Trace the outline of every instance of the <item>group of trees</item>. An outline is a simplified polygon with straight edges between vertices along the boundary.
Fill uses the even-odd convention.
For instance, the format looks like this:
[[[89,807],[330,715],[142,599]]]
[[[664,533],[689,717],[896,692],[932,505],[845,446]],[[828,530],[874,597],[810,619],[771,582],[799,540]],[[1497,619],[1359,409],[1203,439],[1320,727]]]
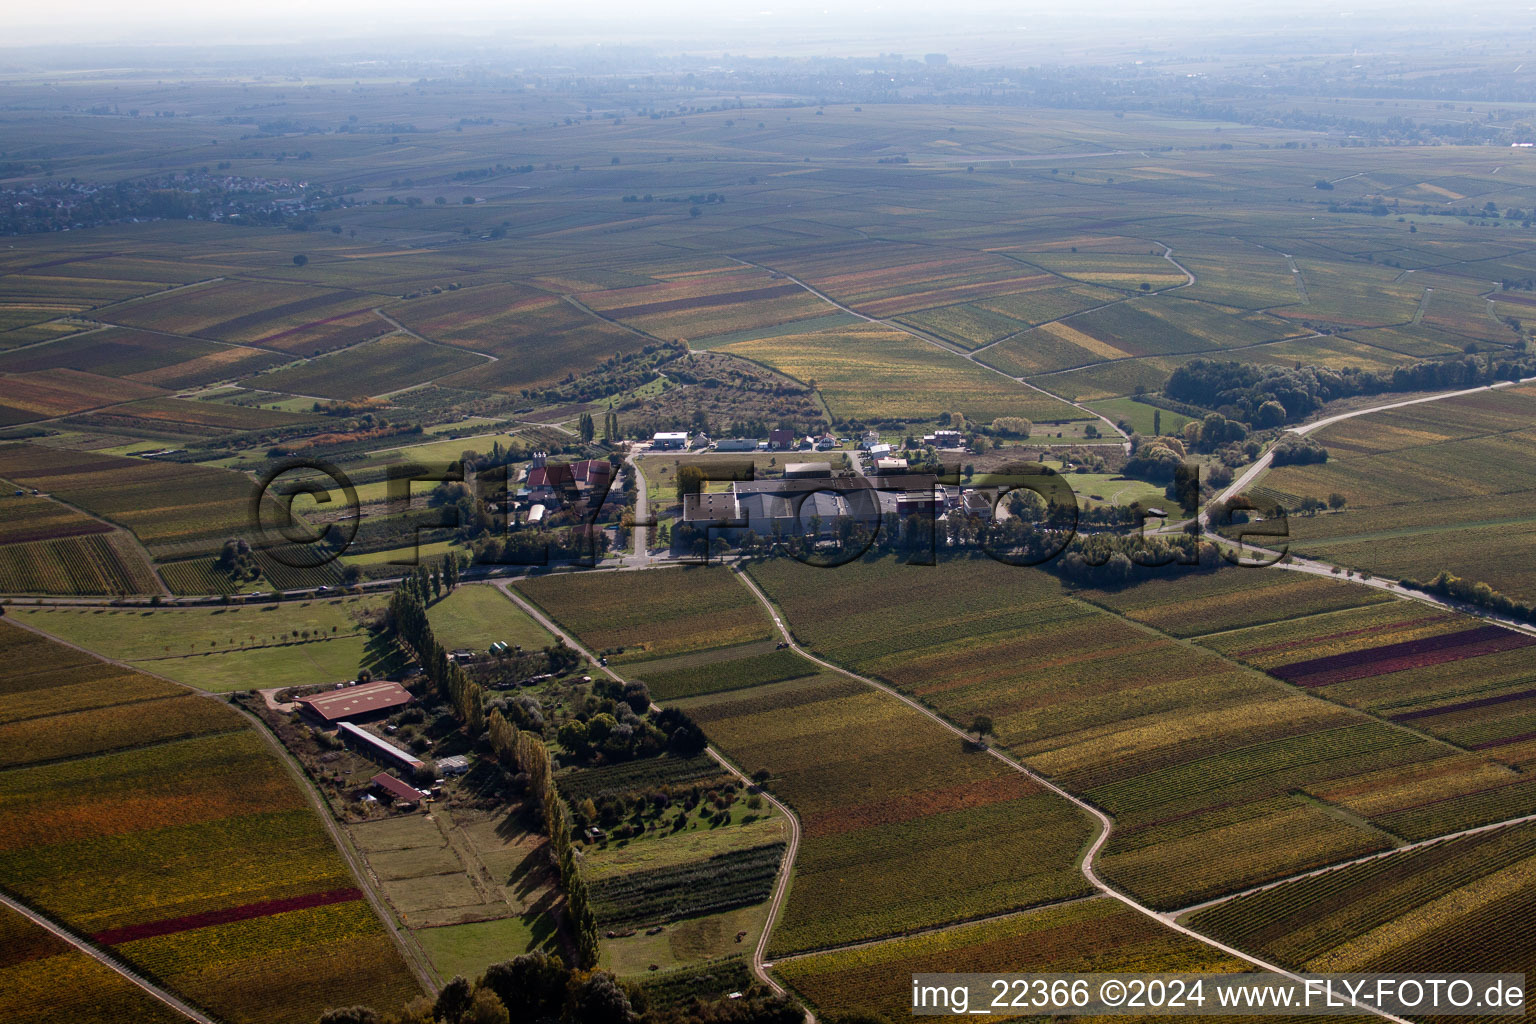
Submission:
[[[566,810],[553,777],[551,759],[542,737],[511,725],[499,711],[492,711],[488,733],[492,749],[503,768],[526,777],[525,791],[540,812],[544,831],[548,838],[551,858],[559,873],[562,889],[566,895],[566,912],[575,946],[577,965],[588,969],[596,965],[599,953],[599,943],[595,916],[591,908],[589,893],[575,856]]]
[[[411,647],[422,666],[423,674],[434,692],[447,702],[471,739],[481,736],[486,730],[483,688],[468,676],[458,664],[450,661],[447,650],[436,640],[427,617],[426,606],[434,591],[433,580],[440,587],[441,576],[418,566],[417,572],[403,580],[392,596],[389,608],[389,619],[398,638]]]
[[[708,741],[701,728],[685,713],[676,709],[652,711],[650,695],[645,684],[634,681],[622,684],[609,678],[599,678],[593,684],[587,706],[562,725],[556,738],[576,761],[611,763],[672,753],[679,757],[691,757],[703,752]]]
[[[1283,367],[1199,358],[1173,370],[1163,387],[1163,394],[1179,402],[1218,412],[1253,428],[1267,429],[1303,418],[1330,401],[1351,396],[1477,386],[1536,375],[1536,355],[1517,352],[1481,358],[1469,354],[1461,358],[1425,361],[1381,371],[1346,368],[1337,370],[1314,366]]]
[[[215,562],[215,568],[233,582],[247,582],[259,578],[261,571],[248,541],[242,538],[232,538],[225,541]]]
[[[391,597],[390,619],[398,637],[415,651],[431,686],[450,706],[471,741],[484,740],[504,769],[524,777],[526,793],[541,811],[544,829],[549,838],[551,855],[560,873],[578,965],[589,968],[596,964],[598,945],[596,925],[583,879],[576,864],[564,808],[554,782],[547,747],[539,734],[512,726],[499,709],[486,716],[484,689],[457,664],[450,661],[446,650],[434,636],[426,611],[426,596],[431,590],[422,569],[404,580]]]
[[[1210,571],[1220,568],[1224,561],[1216,546],[1188,534],[1165,536],[1146,536],[1109,534],[1077,535],[1059,557],[1045,567],[1065,579],[1080,585],[1108,588],[1122,587],[1135,582],[1141,571],[1174,566]]]
[[[652,1007],[644,989],[604,971],[569,967],[558,958],[539,951],[489,966],[475,983],[457,975],[442,988],[436,999],[417,996],[398,1011],[381,1013],[363,1005],[329,1010],[319,1018],[319,1024],[569,1024],[800,1024],[805,1013],[785,996],[776,995],[755,985],[736,998],[694,999],[680,1006]]]
[[[1536,606],[1519,602],[1495,590],[1487,583],[1471,581],[1443,570],[1427,582],[1405,577],[1400,582],[1403,587],[1462,602],[1509,617],[1536,623]]]
[[[1029,419],[1023,417],[1009,416],[995,418],[991,424],[991,430],[994,435],[1015,438],[1027,438],[1032,434],[1033,424]]]
[[[1272,450],[1272,464],[1276,466],[1316,464],[1326,462],[1330,456],[1328,450],[1310,437],[1289,435],[1277,442]]]

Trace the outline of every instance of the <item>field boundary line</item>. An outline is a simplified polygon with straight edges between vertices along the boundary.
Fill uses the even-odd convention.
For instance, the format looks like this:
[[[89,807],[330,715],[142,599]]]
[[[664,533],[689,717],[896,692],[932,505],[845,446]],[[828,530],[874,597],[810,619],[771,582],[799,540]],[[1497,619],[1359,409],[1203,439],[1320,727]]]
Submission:
[[[619,328],[653,343],[668,345],[668,342],[639,328],[604,314],[588,306],[573,294],[562,294],[560,298],[573,307],[597,320]]]
[[[1318,868],[1217,897],[1170,912],[1176,918],[1292,883],[1324,875],[1358,865],[1421,849],[1438,844],[1536,821],[1536,813],[1515,818],[1474,827],[1410,843],[1406,845],[1370,854]]]
[[[449,344],[426,337],[406,326],[389,314],[385,313],[382,307],[374,307],[370,311],[398,331],[423,343],[453,351],[480,356],[492,363],[498,362],[500,357],[492,354]],[[454,373],[461,372],[456,370],[408,387],[418,387]],[[347,348],[354,348],[369,341],[378,340],[372,337]],[[408,390],[407,387],[387,394],[394,394],[401,390]],[[312,362],[312,359],[304,362]]]
[[[952,355],[959,357],[989,372],[997,374],[1026,388],[1076,409],[1090,418],[1103,422],[1120,438],[1126,451],[1130,450],[1129,436],[1115,423],[1107,417],[1079,403],[1055,394],[1022,378],[1014,377],[976,358],[976,351],[966,351],[953,346],[926,332],[910,327],[895,320],[877,318],[860,312],[842,303],[791,274],[765,265],[733,256],[726,257],[736,262],[781,275],[817,297],[843,311],[870,323],[903,333]]]
[[[751,966],[754,974],[777,994],[784,995],[787,990],[767,971],[770,963],[765,961],[766,948],[788,894],[794,862],[798,853],[802,830],[797,814],[787,805],[765,788],[758,785],[712,744],[706,747],[707,754],[745,785],[756,788],[776,808],[785,816],[789,826],[789,833],[761,933],[752,953]],[[621,685],[629,682],[611,668],[603,664],[537,605],[514,589],[513,580],[495,582],[493,586],[542,626],[590,661],[596,671],[602,672]],[[815,1016],[807,1008],[806,1015],[807,1024],[815,1024]]]
[[[0,892],[0,904],[4,905],[114,972],[161,1003],[199,1024],[217,1024],[216,1019],[199,1011],[170,992],[132,970],[126,965],[61,925],[6,894]]]
[[[1096,892],[1087,895],[1051,901],[1017,909],[924,927],[901,933],[848,943],[812,949],[789,954],[776,958],[775,964],[884,945],[922,936],[1034,914],[1069,905],[1106,899],[1105,893]]]
[[[1094,869],[1094,860],[1113,833],[1113,820],[1106,812],[1071,793],[993,746],[987,745],[987,753],[1090,814],[1097,820],[1099,831],[1082,856],[1079,867],[1086,880],[1097,890],[1172,930],[1249,964],[1296,981],[1303,980],[1299,974],[1199,932],[1175,920],[1172,914],[1156,911],[1105,882]],[[955,735],[970,742],[970,735],[928,707],[887,685],[865,677],[806,652],[793,637],[777,610],[761,589],[738,565],[731,569],[769,612],[776,626],[792,650],[832,671],[887,693],[930,718]],[[1411,1024],[1404,1019],[1374,1007],[1364,1007],[1368,1012],[1398,1024]]]

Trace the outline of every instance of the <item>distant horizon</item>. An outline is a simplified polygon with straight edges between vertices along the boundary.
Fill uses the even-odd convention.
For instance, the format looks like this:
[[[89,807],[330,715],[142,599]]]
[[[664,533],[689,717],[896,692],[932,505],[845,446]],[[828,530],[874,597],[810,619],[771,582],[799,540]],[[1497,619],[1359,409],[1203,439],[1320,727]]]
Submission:
[[[1066,10],[1058,6],[974,2],[942,8],[920,3],[837,5],[804,2],[719,4],[677,0],[638,8],[602,1],[523,11],[474,0],[441,15],[395,0],[377,4],[348,0],[316,6],[287,0],[262,5],[260,13],[209,14],[207,6],[175,0],[125,18],[122,6],[94,0],[67,0],[62,4],[12,16],[0,53],[83,48],[172,52],[181,47],[230,48],[364,46],[398,52],[470,42],[475,50],[551,46],[633,46],[669,54],[697,52],[762,56],[872,56],[888,50],[947,51],[956,60],[997,63],[1013,50],[1020,60],[1066,61],[1081,55],[1119,50],[1196,51],[1211,42],[1283,47],[1289,34],[1336,36],[1346,51],[1351,46],[1341,25],[1379,39],[1412,41],[1433,27],[1438,42],[1496,32],[1493,41],[1519,45],[1507,28],[1509,16],[1529,16],[1530,5],[1510,4],[1454,12],[1425,5],[1413,11],[1381,0],[1352,4],[1347,11],[1316,1],[1279,10],[1254,3],[1218,4],[1204,0],[1143,8],[1109,0],[1090,0]]]

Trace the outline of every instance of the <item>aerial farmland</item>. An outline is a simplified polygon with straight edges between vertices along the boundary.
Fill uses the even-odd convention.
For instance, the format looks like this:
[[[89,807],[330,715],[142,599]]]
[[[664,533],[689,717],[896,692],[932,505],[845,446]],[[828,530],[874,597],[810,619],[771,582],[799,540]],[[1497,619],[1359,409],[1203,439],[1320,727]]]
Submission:
[[[1243,12],[1031,12],[1028,28],[982,10],[882,14],[764,12],[756,29],[721,12],[607,11],[409,14],[385,37],[355,3],[273,8],[295,39],[269,42],[252,12],[92,14],[28,11],[0,51],[0,1001],[11,1021],[236,1024],[897,1024],[942,992],[945,1014],[1154,1017],[1166,1006],[961,1001],[964,977],[1175,978],[1185,987],[1240,974],[1256,985],[1342,974],[1536,976],[1536,512],[1536,108],[1524,42],[1475,18],[1409,8],[1338,33],[1336,12],[1299,11],[1284,32]],[[1452,1016],[1451,1012],[1356,1005],[1356,1016],[1416,1024]]]

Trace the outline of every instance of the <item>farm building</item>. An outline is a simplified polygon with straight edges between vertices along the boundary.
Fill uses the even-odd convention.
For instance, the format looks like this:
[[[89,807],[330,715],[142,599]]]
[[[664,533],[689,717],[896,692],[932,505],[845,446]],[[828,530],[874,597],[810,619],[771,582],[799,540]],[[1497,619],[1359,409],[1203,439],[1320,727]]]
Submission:
[[[994,497],[986,492],[975,490],[969,490],[962,493],[961,498],[961,505],[965,515],[990,518],[993,511]]]
[[[367,756],[382,760],[399,767],[414,771],[422,767],[423,763],[411,753],[349,722],[341,722],[338,726],[338,734],[348,746]]]
[[[399,683],[391,681],[376,681],[342,688],[307,697],[299,698],[295,702],[307,717],[327,725],[348,720],[365,720],[384,716],[395,709],[411,702],[413,698]]]
[[[422,798],[421,792],[399,779],[382,771],[370,779],[370,784],[398,807],[405,808],[415,806]]]
[[[902,474],[908,471],[908,462],[905,458],[886,457],[875,460],[875,472],[880,475],[893,474]]]
[[[903,518],[910,515],[935,515],[941,506],[938,496],[932,492],[915,491],[903,493],[896,496],[896,503],[895,510],[897,515]]]
[[[653,435],[652,447],[657,450],[680,450],[687,447],[689,439],[689,432],[658,432]]]
[[[696,527],[715,526],[712,535],[728,537],[738,536],[748,529],[762,536],[775,534],[808,534],[815,521],[822,536],[835,533],[840,520],[851,517],[873,525],[879,518],[878,499],[874,490],[868,487],[832,490],[824,477],[806,477],[798,479],[735,481],[730,493],[709,493],[685,496],[683,521]]]
[[[470,767],[468,755],[455,755],[448,757],[442,758],[437,761],[437,767],[439,772],[446,777],[466,774]]]
[[[830,463],[822,462],[799,462],[786,464],[784,473],[785,479],[822,478],[830,478],[832,474]]]
[[[689,523],[698,522],[712,523],[733,521],[742,518],[735,492],[706,492],[695,494],[684,495],[684,521]]]
[[[743,452],[756,450],[758,443],[755,439],[741,438],[729,438],[720,440],[716,445],[716,450],[722,452]]]

